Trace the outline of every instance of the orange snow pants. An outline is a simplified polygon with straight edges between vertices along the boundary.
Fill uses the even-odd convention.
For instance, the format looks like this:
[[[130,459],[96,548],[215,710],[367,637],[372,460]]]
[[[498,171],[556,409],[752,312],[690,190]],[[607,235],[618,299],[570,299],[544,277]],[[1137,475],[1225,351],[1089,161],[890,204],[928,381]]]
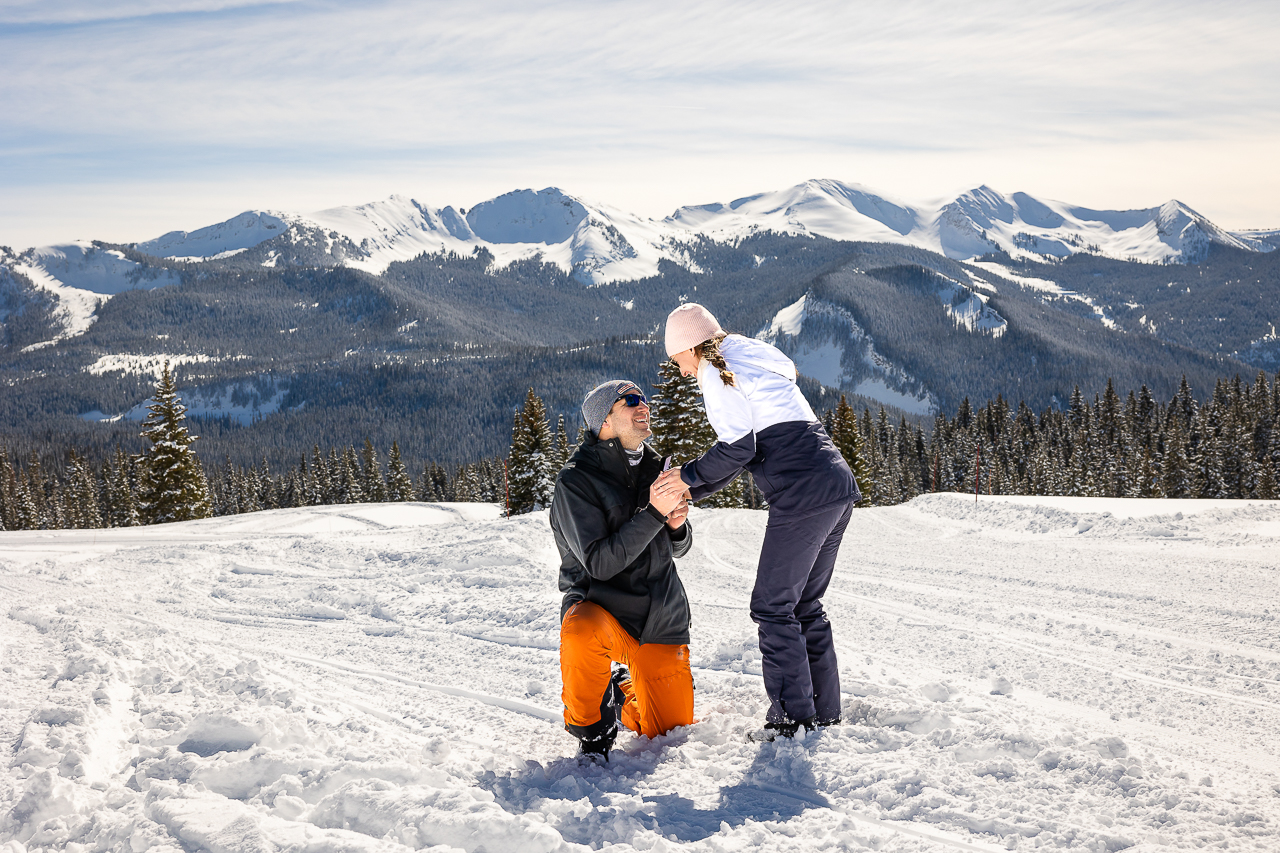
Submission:
[[[626,631],[614,617],[597,604],[583,601],[568,609],[562,623],[560,655],[563,687],[564,721],[570,731],[588,729],[602,720],[602,700],[611,681],[611,662],[615,661],[628,666],[630,680],[620,683],[626,700],[620,711],[620,723],[635,732],[652,737],[693,722],[693,685],[687,645],[640,643]]]

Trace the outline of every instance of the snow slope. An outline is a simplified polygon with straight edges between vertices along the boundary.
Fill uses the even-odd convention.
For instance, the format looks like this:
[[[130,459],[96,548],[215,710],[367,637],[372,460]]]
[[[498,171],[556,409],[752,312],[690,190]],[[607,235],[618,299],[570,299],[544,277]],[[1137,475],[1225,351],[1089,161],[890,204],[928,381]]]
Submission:
[[[692,602],[697,723],[654,740],[623,735],[607,767],[580,767],[560,723],[555,554],[544,513],[505,520],[489,505],[355,505],[277,511],[136,530],[0,533],[0,751],[0,850],[336,851],[646,851],[1275,850],[1280,844],[1280,647],[1277,633],[1279,506],[1273,503],[1001,498],[935,494],[898,507],[859,511],[850,527],[827,601],[841,656],[845,723],[794,742],[750,743],[765,710],[754,629],[746,608],[766,515],[747,511],[694,511],[697,544],[680,568]]]
[[[809,377],[830,388],[851,387],[855,393],[914,414],[927,415],[938,411],[937,399],[919,381],[877,351],[874,341],[847,309],[807,293],[795,302],[779,310],[767,325],[757,332],[756,337],[775,345],[793,360],[799,373]],[[950,300],[944,300],[944,307],[951,308]]]
[[[148,274],[140,265],[128,259],[120,251],[99,249],[89,242],[80,241],[61,245],[35,248],[15,257],[0,252],[0,262],[29,279],[35,286],[46,291],[56,299],[55,319],[61,327],[60,333],[52,340],[33,345],[29,348],[44,346],[63,338],[81,334],[95,321],[97,308],[114,294],[133,289],[151,289],[179,282],[177,275],[168,270]]]
[[[231,219],[192,232],[174,231],[138,244],[137,248],[141,251],[157,257],[170,257],[199,258],[223,256],[255,246],[267,240],[280,236],[289,227],[288,214],[276,214],[264,211],[247,211]]]

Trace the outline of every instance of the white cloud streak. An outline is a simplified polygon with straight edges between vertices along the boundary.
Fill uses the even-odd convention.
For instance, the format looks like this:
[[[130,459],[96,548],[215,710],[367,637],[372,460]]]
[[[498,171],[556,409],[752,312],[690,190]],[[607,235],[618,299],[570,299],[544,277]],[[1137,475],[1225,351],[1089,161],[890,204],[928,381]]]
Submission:
[[[610,193],[609,171],[643,173],[653,195],[656,176],[671,204],[696,202],[714,186],[767,189],[788,173],[859,180],[892,192],[919,192],[914,176],[951,173],[958,184],[984,164],[994,164],[980,182],[1026,173],[1032,192],[1062,184],[1061,165],[1087,152],[1096,163],[1080,166],[1083,191],[1142,151],[1165,150],[1176,160],[1280,141],[1280,106],[1272,81],[1280,78],[1280,8],[1274,2],[1209,3],[786,3],[714,2],[332,3],[135,2],[113,5],[108,19],[86,3],[0,2],[0,157],[0,181],[31,191],[117,175],[121,182],[336,179],[368,175],[370,188],[388,173],[458,189],[466,172],[477,187],[491,175],[549,175],[573,190],[581,181],[609,202],[628,203]],[[1173,161],[1151,173],[1149,205],[1181,192]],[[1266,202],[1241,200],[1235,209],[1253,214]],[[888,180],[851,171],[861,164]]]
[[[113,0],[105,4],[99,0],[10,0],[0,0],[0,25],[23,24],[27,25],[76,24],[197,13],[204,13],[292,2],[298,0]]]

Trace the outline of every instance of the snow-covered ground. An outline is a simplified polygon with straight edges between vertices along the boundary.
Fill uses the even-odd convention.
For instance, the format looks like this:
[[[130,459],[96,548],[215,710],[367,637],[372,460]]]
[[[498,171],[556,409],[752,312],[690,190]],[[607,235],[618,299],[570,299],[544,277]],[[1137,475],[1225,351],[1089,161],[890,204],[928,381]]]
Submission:
[[[845,723],[794,742],[751,743],[765,709],[755,634],[746,607],[766,515],[747,511],[694,511],[697,545],[680,567],[692,601],[697,724],[651,741],[624,733],[609,765],[580,767],[560,722],[555,553],[545,513],[505,520],[489,505],[364,505],[285,510],[136,530],[0,533],[0,852],[44,850],[300,851],[436,849],[484,853],[599,849],[656,851],[1280,849],[1280,504],[985,498],[933,494],[902,506],[856,512],[827,601],[841,654]]]

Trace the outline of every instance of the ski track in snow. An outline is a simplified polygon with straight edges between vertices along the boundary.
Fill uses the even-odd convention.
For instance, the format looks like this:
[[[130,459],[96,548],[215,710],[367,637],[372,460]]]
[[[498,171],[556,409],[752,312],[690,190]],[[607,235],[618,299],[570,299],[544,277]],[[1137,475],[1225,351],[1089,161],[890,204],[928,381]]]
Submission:
[[[862,850],[899,851],[1279,849],[1280,831],[1280,581],[1276,569],[1280,504],[930,495],[901,506],[855,512],[826,601],[841,657],[845,722],[795,741],[751,742],[766,709],[755,630],[746,608],[767,516],[759,511],[694,509],[695,548],[679,565],[692,604],[697,723],[651,740],[624,732],[608,766],[580,766],[559,718],[557,559],[544,512],[506,520],[491,505],[371,505],[283,510],[133,530],[0,532],[0,853],[42,850],[211,851],[620,851]]]

